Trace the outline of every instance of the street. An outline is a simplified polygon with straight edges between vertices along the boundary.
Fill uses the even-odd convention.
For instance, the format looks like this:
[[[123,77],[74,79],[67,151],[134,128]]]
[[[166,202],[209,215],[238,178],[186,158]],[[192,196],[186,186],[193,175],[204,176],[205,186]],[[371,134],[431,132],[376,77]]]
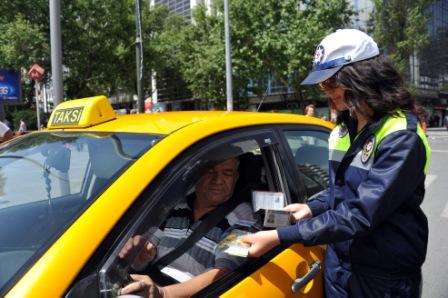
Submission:
[[[429,224],[429,236],[428,251],[426,261],[423,267],[423,288],[422,297],[429,298],[448,297],[448,285],[447,281],[448,271],[448,234],[447,230],[448,224],[448,199],[447,195],[448,191],[447,175],[448,171],[448,131],[444,128],[430,128],[428,131],[429,139],[432,150],[432,160],[426,180],[426,193],[423,208],[428,218]]]

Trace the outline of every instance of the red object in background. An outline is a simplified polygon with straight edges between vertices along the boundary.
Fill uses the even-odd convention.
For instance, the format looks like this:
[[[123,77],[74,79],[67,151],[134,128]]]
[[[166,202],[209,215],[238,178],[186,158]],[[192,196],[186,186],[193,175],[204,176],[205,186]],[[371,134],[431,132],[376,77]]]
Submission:
[[[34,80],[40,80],[44,74],[45,72],[45,71],[42,67],[37,64],[34,64],[31,68],[27,74],[28,76]]]
[[[144,108],[145,112],[150,113],[152,109],[152,103],[151,101],[148,101],[144,102]]]

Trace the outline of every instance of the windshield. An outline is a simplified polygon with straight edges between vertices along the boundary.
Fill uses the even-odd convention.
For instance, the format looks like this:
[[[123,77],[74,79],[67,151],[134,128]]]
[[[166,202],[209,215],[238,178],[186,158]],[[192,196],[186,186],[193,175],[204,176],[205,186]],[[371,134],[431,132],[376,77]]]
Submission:
[[[70,224],[128,167],[159,140],[161,136],[145,134],[93,133],[44,132],[27,136],[15,142],[0,147],[0,289],[4,288],[11,279],[22,270],[29,267],[40,253],[45,251]]]

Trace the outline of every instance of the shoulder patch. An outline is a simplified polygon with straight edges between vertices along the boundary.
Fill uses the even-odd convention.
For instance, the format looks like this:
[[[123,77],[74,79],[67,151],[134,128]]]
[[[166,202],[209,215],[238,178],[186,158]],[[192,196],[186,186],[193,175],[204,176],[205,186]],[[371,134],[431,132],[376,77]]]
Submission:
[[[338,137],[341,138],[345,137],[346,136],[348,132],[348,128],[344,125],[340,126],[338,133]]]
[[[363,149],[361,157],[361,161],[365,164],[370,158],[373,152],[373,148],[374,150],[376,140],[374,135],[373,135],[369,137],[363,146]]]

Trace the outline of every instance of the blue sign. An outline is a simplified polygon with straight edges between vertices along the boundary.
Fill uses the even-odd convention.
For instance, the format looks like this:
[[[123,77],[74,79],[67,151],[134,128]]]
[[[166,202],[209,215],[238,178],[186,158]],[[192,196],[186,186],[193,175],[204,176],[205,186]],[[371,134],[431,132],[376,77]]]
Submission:
[[[0,102],[7,103],[17,103],[21,102],[21,77],[20,73],[8,70],[0,69]]]

